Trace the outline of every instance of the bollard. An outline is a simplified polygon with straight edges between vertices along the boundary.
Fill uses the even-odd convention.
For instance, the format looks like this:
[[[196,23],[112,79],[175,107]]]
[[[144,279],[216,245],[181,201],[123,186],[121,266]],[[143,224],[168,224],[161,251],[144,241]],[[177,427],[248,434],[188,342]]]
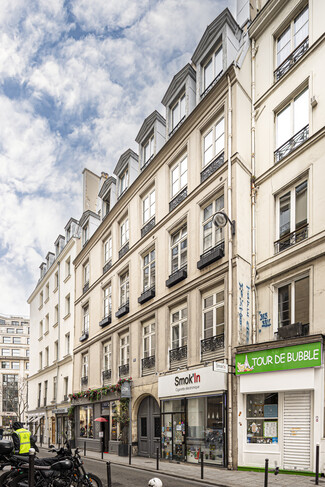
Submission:
[[[156,470],[159,470],[159,447],[157,447],[156,452]]]
[[[110,462],[106,462],[107,470],[107,487],[112,487],[111,474],[111,466]]]
[[[205,478],[204,477],[204,459],[203,452],[201,452],[200,456],[201,454],[201,479]]]
[[[132,445],[129,445],[129,465],[131,465],[131,461],[132,451]]]
[[[32,447],[29,451],[29,461],[28,480],[28,486],[30,487],[34,487],[35,483],[35,471],[34,467],[35,463],[35,449],[33,448]]]
[[[86,441],[84,441],[84,456],[86,456]]]
[[[316,468],[315,481],[315,485],[319,485],[319,446],[317,443],[316,448]]]
[[[265,472],[264,483],[264,487],[268,487],[268,468],[269,460],[267,459],[265,459]]]
[[[104,447],[104,438],[101,438],[101,458],[103,461]]]

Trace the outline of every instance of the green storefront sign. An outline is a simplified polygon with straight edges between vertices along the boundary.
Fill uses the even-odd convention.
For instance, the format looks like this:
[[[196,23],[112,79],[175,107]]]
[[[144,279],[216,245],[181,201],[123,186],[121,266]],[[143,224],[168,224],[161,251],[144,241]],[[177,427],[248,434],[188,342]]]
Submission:
[[[316,342],[286,347],[278,348],[266,350],[249,352],[236,355],[236,375],[251,374],[265,372],[304,368],[320,366],[322,361],[322,346],[321,342]]]

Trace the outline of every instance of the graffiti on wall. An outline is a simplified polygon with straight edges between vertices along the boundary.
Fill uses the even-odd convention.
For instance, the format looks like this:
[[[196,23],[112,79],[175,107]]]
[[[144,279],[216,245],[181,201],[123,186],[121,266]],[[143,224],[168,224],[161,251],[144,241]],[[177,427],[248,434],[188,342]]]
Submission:
[[[249,343],[250,339],[250,286],[246,285],[239,281],[239,292],[238,307],[239,327],[239,331],[240,341],[243,343]]]
[[[262,328],[266,328],[271,326],[271,320],[272,319],[268,318],[268,314],[267,312],[263,313],[262,314],[260,310],[259,313],[259,317],[261,324]],[[261,329],[258,331],[261,332]]]

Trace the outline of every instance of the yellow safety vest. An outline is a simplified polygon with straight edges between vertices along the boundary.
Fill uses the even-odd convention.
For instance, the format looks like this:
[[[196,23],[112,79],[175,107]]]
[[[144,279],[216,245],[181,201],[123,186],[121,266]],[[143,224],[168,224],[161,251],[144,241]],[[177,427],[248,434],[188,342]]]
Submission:
[[[15,431],[19,438],[20,445],[19,454],[24,454],[29,453],[31,446],[30,440],[31,434],[27,429],[21,428]]]

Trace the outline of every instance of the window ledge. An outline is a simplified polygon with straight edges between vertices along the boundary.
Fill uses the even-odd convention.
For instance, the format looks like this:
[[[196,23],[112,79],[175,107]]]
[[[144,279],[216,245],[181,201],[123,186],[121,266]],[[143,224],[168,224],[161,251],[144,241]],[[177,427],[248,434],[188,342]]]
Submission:
[[[109,315],[105,317],[99,322],[99,326],[102,328],[110,324],[111,324],[112,320],[112,317],[110,313]]]
[[[128,252],[129,248],[129,242],[127,242],[127,243],[123,245],[119,251],[119,259],[121,258]]]
[[[84,332],[80,338],[79,339],[80,342],[83,342],[88,339],[89,335],[89,333],[88,332]]]
[[[129,313],[129,302],[127,302],[127,303],[120,307],[116,313],[115,316],[118,318],[120,318],[126,314]]]
[[[71,315],[70,311],[69,313],[64,316],[63,319],[63,320],[67,320]]]
[[[155,297],[155,286],[153,286],[142,293],[138,299],[138,303],[141,304],[143,304],[149,300]]]
[[[187,196],[187,186],[185,186],[169,203],[169,212],[173,211]]]
[[[223,166],[225,161],[224,158],[224,152],[222,152],[222,153],[218,155],[203,168],[200,175],[201,183],[202,183],[206,180],[215,172],[221,167]]]
[[[53,324],[53,328],[56,328],[58,326],[58,322],[57,322]]]
[[[42,336],[38,338],[38,341],[42,341],[43,340],[43,336]]]
[[[224,257],[224,242],[221,242],[221,243],[209,250],[204,253],[200,256],[200,260],[197,263],[197,268],[200,270],[209,265]]]
[[[45,299],[44,304],[45,304],[49,301],[49,297]]]
[[[63,282],[65,283],[71,278],[71,274],[67,275]]]
[[[41,310],[43,308],[43,304],[41,304],[38,309],[39,310]]]
[[[186,278],[187,278],[187,266],[185,266],[171,274],[167,280],[166,281],[166,286],[169,288],[175,285],[180,282]]]
[[[44,332],[44,336],[47,336],[49,334],[49,330],[47,330]]]
[[[58,287],[56,287],[53,291],[53,293],[56,293],[58,291]]]

